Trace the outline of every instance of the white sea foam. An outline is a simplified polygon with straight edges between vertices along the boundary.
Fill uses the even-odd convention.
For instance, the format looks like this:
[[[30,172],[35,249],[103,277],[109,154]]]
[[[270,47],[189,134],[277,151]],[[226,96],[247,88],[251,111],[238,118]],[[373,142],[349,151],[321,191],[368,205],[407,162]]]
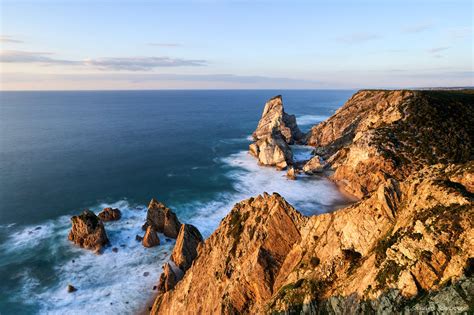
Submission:
[[[331,209],[334,204],[343,204],[347,201],[332,182],[323,177],[299,175],[297,181],[287,180],[285,171],[278,171],[271,167],[259,166],[256,160],[245,150],[222,159],[227,169],[227,176],[233,179],[235,193],[222,193],[214,201],[205,203],[199,202],[192,202],[180,207],[181,213],[189,214],[187,221],[197,226],[206,238],[215,230],[221,220],[232,208],[234,204],[240,201],[266,192],[270,193],[277,192],[285,198],[300,211],[305,214],[310,215],[325,212]],[[310,156],[309,147],[299,146],[305,155],[305,160]]]
[[[168,260],[175,241],[169,242],[160,234],[161,245],[153,248],[145,248],[135,240],[135,235],[143,235],[141,228],[146,216],[146,206],[131,205],[126,201],[120,201],[113,204],[102,204],[92,209],[96,212],[107,206],[122,209],[122,218],[118,221],[105,223],[107,233],[112,245],[106,249],[101,256],[74,246],[67,239],[67,234],[70,227],[69,217],[64,216],[37,226],[28,227],[11,235],[7,243],[17,251],[34,251],[35,246],[42,244],[47,255],[66,254],[74,258],[55,266],[56,285],[45,288],[28,272],[19,279],[23,285],[22,295],[24,300],[39,303],[40,312],[50,314],[114,314],[133,313],[143,308],[146,302],[153,294],[152,287],[156,285],[164,262]],[[211,202],[193,201],[180,205],[168,205],[180,214],[180,220],[197,226],[206,238],[215,230],[221,220],[232,208],[234,204],[244,199],[266,192],[278,192],[299,210],[305,214],[314,214],[328,211],[334,203],[343,202],[343,198],[333,183],[322,177],[309,177],[301,174],[296,181],[290,181],[285,176],[285,172],[277,171],[273,168],[258,166],[255,159],[244,150],[228,157],[217,160],[223,167],[228,177],[232,179],[234,191],[221,193]],[[78,290],[73,293],[67,293],[67,284],[73,284]],[[118,252],[113,252],[112,247],[118,247]],[[303,151],[309,148],[297,147]]]
[[[47,241],[47,253],[41,254],[55,255],[59,250],[68,252],[72,258],[68,261],[55,267],[57,281],[55,286],[41,289],[38,282],[30,273],[26,273],[19,278],[23,285],[22,294],[26,301],[39,303],[40,313],[55,314],[120,314],[137,312],[151,295],[153,286],[157,284],[162,264],[168,259],[174,245],[174,240],[168,240],[160,233],[161,245],[153,248],[146,248],[139,242],[134,239],[136,235],[143,235],[141,228],[146,216],[146,206],[130,206],[125,200],[112,204],[103,204],[93,209],[97,212],[104,207],[116,207],[122,209],[122,218],[118,221],[105,223],[111,246],[106,248],[100,256],[89,251],[73,246],[67,239],[67,234],[70,226],[67,216],[41,225],[41,229],[36,229],[36,226],[26,228],[11,235],[7,244],[16,251],[33,250],[34,246]],[[68,293],[66,289],[69,283],[79,289],[73,293]],[[113,252],[112,247],[117,247],[119,252]]]
[[[328,117],[329,116],[321,115],[301,115],[303,116],[299,116],[296,118],[298,126],[308,126],[316,124],[321,122],[327,119]]]
[[[313,153],[314,148],[310,146],[302,145],[293,145],[289,146],[291,147],[293,154],[293,158],[295,162],[300,162],[307,161],[313,157]]]

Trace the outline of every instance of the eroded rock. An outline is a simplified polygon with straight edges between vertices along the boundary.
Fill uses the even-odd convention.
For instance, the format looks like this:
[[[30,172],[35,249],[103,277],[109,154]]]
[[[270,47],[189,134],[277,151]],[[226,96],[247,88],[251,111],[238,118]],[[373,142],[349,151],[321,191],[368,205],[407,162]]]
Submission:
[[[121,212],[120,210],[116,208],[112,208],[108,207],[109,208],[104,208],[98,215],[99,218],[104,222],[111,221],[115,221],[120,219],[121,217]]]
[[[200,243],[203,242],[203,238],[198,229],[192,225],[188,224],[182,224],[180,231],[177,238],[175,247],[171,256],[171,260],[182,270],[185,272],[191,265],[193,261],[197,255],[197,248]]]
[[[312,157],[309,161],[305,163],[303,167],[303,171],[307,174],[311,174],[322,173],[324,169],[324,165],[322,164],[319,156],[317,154],[316,156]]]
[[[84,248],[99,251],[105,246],[109,243],[104,226],[101,220],[90,210],[86,209],[80,215],[71,217],[72,226],[71,230],[68,236],[68,239],[73,242],[77,245]]]
[[[160,244],[160,240],[158,236],[156,231],[153,226],[148,226],[148,227],[142,240],[142,243],[144,247],[152,247],[156,246]]]
[[[176,239],[178,235],[180,228],[181,224],[176,215],[176,214],[162,203],[154,199],[152,199],[149,204],[147,213],[147,217],[145,227],[152,226],[157,232],[162,233],[166,236]]]
[[[276,132],[280,133],[286,143],[291,144],[299,142],[303,139],[304,135],[299,129],[297,125],[295,115],[288,115],[284,110],[281,94],[269,100],[265,105],[263,113],[256,130],[253,134],[254,140],[258,140],[263,138]]]
[[[179,281],[182,279],[183,273],[177,267],[173,267],[171,263],[165,263],[163,267],[163,272],[160,276],[159,283],[157,287],[158,291],[158,293],[164,293],[169,291],[173,289],[177,283]]]
[[[299,143],[303,140],[304,136],[299,129],[294,115],[288,115],[284,110],[281,96],[277,96],[269,100],[266,104],[263,113],[256,130],[253,134],[254,143],[249,146],[249,152],[258,159],[261,165],[270,166],[274,166],[280,169],[284,169],[293,164],[293,155],[291,150],[289,144]]]

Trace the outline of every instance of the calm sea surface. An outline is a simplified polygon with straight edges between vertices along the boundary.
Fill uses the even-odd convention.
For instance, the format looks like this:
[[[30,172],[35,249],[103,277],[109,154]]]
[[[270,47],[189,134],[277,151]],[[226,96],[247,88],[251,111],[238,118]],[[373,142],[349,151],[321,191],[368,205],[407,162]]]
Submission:
[[[311,214],[329,211],[348,202],[331,183],[323,178],[302,177],[296,181],[286,180],[283,172],[257,166],[256,160],[246,154],[250,135],[257,125],[266,100],[282,93],[286,112],[296,115],[301,129],[306,131],[314,124],[327,118],[349,98],[354,91],[290,91],[251,90],[245,91],[119,91],[77,92],[0,92],[0,314],[55,313],[59,314],[132,313],[143,306],[157,281],[163,262],[167,260],[174,243],[166,241],[162,234],[162,245],[146,250],[135,239],[135,235],[142,234],[141,227],[146,214],[146,205],[152,197],[164,202],[177,213],[181,221],[195,224],[207,238],[236,201],[265,192],[278,192],[303,213]],[[86,208],[96,211],[111,205],[122,209],[123,219],[105,226],[113,247],[119,248],[117,254],[109,248],[100,256],[75,247],[66,240],[71,216]],[[308,155],[308,148],[295,148],[296,156],[302,159]],[[70,283],[79,289],[76,293],[66,293],[66,287]]]

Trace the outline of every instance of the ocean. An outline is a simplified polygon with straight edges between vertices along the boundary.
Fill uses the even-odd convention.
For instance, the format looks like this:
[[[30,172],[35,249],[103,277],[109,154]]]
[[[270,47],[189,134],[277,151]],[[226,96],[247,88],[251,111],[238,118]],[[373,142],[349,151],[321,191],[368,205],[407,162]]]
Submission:
[[[146,206],[153,197],[163,202],[176,212],[181,222],[191,223],[198,227],[204,237],[208,237],[237,201],[266,192],[278,192],[303,213],[308,215],[327,212],[347,204],[350,200],[339,192],[333,183],[324,178],[302,176],[296,181],[287,180],[284,172],[260,166],[247,152],[251,134],[256,127],[266,101],[275,95],[282,94],[286,112],[296,115],[299,126],[304,131],[333,114],[355,92],[343,90],[188,90],[184,91],[102,91],[0,92],[0,314],[118,314],[138,312],[154,293],[153,286],[157,284],[163,262],[169,259],[174,243],[161,236],[161,246],[146,249],[134,239],[136,235],[143,235],[141,228],[146,216]],[[122,220],[104,224],[112,245],[101,256],[76,247],[67,240],[71,217],[86,208],[98,212],[106,206],[118,207],[122,212]],[[311,152],[307,147],[294,147],[296,159],[306,159]],[[67,293],[67,284],[73,284],[79,291]],[[111,247],[117,247],[119,252],[113,252]]]

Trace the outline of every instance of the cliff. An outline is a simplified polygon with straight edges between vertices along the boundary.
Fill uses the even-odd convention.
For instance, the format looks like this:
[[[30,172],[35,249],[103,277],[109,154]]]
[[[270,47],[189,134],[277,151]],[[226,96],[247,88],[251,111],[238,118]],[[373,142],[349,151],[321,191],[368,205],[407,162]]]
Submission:
[[[341,184],[345,190],[360,198],[376,190],[380,184],[388,178],[403,179],[427,165],[459,163],[463,163],[473,160],[474,110],[474,90],[458,91],[415,91],[399,90],[395,91],[369,90],[356,93],[329,119],[313,127],[307,136],[307,143],[316,147],[316,152],[327,160],[329,168],[335,171],[332,178]]]
[[[359,91],[328,120],[312,128],[305,138],[325,160],[325,173],[361,199],[349,207],[330,213],[308,217],[303,216],[278,194],[266,194],[237,203],[214,233],[198,247],[196,258],[174,289],[158,296],[151,311],[156,314],[196,314],[219,313],[225,314],[302,313],[382,313],[449,310],[455,313],[472,310],[474,291],[472,274],[474,263],[473,217],[474,169],[472,146],[473,106],[474,94],[470,91]]]

